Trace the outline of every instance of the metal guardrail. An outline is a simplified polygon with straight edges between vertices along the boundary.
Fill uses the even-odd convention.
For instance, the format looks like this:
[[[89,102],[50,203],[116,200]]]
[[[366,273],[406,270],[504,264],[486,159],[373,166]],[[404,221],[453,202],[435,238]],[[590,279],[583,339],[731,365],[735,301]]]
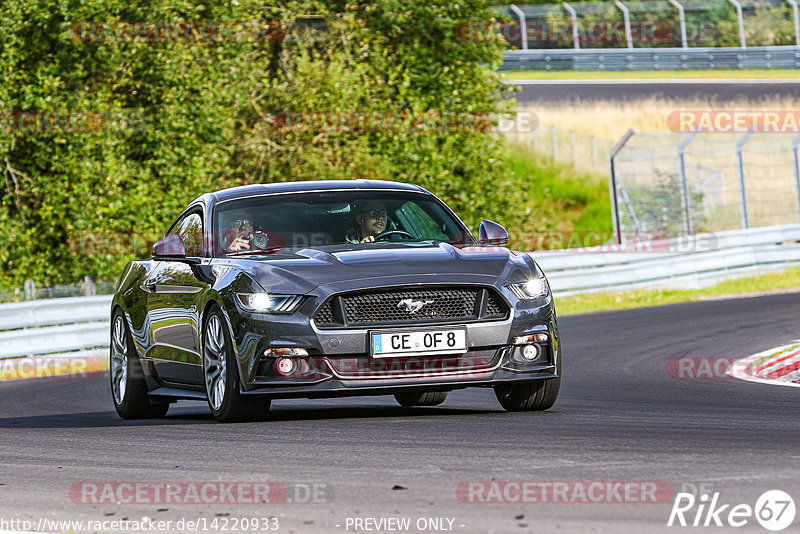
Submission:
[[[547,273],[551,287],[556,298],[579,293],[624,290],[646,287],[695,287],[709,285],[718,281],[755,270],[782,268],[800,264],[800,224],[795,224],[721,232],[639,243],[644,251],[625,251],[631,244],[594,247],[578,250],[543,251],[530,253]],[[104,356],[109,342],[109,309],[111,296],[95,296],[44,300],[0,305],[0,359],[47,354],[58,356]]]
[[[523,70],[596,71],[600,70],[621,71],[650,70],[767,69],[800,69],[800,48],[792,45],[787,46],[696,48],[564,49],[511,50],[505,52],[504,61],[499,71]]]
[[[581,293],[629,290],[648,287],[698,288],[753,271],[784,268],[800,264],[800,224],[793,224],[722,232],[715,234],[700,234],[678,238],[640,242],[641,251],[624,252],[637,245],[631,243],[621,246],[593,247],[580,250],[532,252],[532,256],[547,274],[555,298]]]
[[[106,353],[108,349],[96,350],[109,345],[109,312],[112,295],[102,296],[59,298],[6,304],[0,304],[0,359],[24,357],[34,355],[52,355],[62,357],[80,357],[95,356]]]

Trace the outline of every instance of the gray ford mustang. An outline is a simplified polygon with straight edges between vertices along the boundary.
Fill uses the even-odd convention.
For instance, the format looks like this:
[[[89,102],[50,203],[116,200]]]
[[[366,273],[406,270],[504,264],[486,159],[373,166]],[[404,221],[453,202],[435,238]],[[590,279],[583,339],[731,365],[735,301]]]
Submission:
[[[440,199],[418,186],[394,182],[357,180],[300,182],[244,186],[205,194],[192,201],[154,246],[152,260],[130,262],[123,271],[111,307],[110,375],[114,406],[124,419],[165,416],[170,404],[180,399],[205,400],[219,422],[265,419],[273,398],[312,398],[392,394],[403,407],[440,405],[451,390],[469,387],[491,387],[506,411],[547,410],[556,400],[560,386],[561,354],[555,310],[546,277],[530,256],[505,249],[509,234],[499,224],[483,220],[477,241],[463,223]]]

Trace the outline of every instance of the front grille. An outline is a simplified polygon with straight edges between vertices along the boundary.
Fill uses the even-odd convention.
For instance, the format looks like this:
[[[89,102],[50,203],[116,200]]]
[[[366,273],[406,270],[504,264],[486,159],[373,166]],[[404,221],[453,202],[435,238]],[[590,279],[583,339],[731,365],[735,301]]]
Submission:
[[[327,325],[335,323],[333,311],[332,301],[329,301],[324,304],[316,314],[315,319],[318,325]]]
[[[399,291],[361,294],[343,297],[343,303],[348,323],[382,323],[413,320],[438,319],[467,319],[475,316],[475,306],[479,290],[471,289],[455,289],[453,290],[429,290]],[[419,310],[413,313],[400,303],[406,301],[424,304]]]
[[[486,317],[501,317],[505,316],[506,311],[506,307],[502,303],[497,295],[490,291],[489,294],[486,305]]]
[[[484,319],[500,319],[508,316],[508,307],[494,289],[467,287],[438,287],[418,289],[392,289],[343,294],[327,301],[318,311],[314,318],[317,325],[322,328],[332,328],[348,326],[364,326],[418,324],[441,322],[466,322]]]

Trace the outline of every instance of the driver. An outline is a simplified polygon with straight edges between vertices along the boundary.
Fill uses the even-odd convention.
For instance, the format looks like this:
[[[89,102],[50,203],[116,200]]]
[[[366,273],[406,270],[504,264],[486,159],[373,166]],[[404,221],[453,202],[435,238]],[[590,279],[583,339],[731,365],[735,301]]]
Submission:
[[[251,250],[251,240],[249,237],[254,233],[254,227],[252,217],[245,213],[239,213],[231,219],[229,230],[230,241],[227,247],[229,251]]]
[[[362,205],[360,210],[356,212],[355,221],[358,227],[347,233],[345,239],[350,243],[366,243],[375,241],[375,236],[385,231],[387,226],[387,211],[385,206],[381,201],[375,200],[371,200]]]

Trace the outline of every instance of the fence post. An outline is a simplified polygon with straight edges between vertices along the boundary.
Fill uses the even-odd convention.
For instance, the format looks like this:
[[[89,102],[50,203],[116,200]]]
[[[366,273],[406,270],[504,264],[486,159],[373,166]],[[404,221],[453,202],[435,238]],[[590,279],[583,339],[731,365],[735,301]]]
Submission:
[[[580,41],[578,27],[577,18],[577,14],[575,10],[565,1],[561,3],[564,8],[570,15],[572,23],[572,29],[574,45],[574,49],[580,49]]]
[[[25,300],[36,300],[36,289],[35,282],[31,280],[27,280],[24,282]]]
[[[591,145],[592,161],[593,165],[596,164],[597,160],[596,140],[594,136],[591,136],[590,139]]]
[[[749,228],[749,220],[746,193],[745,177],[743,155],[743,150],[744,146],[749,140],[752,137],[753,133],[749,132],[738,142],[736,147],[737,161],[737,174],[740,188],[741,216],[742,228]]]
[[[521,42],[522,47],[523,51],[528,49],[528,42],[527,27],[526,23],[525,14],[520,8],[513,4],[508,7],[518,16],[520,22]]]
[[[682,5],[676,0],[669,0],[670,4],[677,8],[679,15],[679,20],[681,36],[682,46],[684,49],[688,48],[688,44],[686,28],[685,15],[684,9]]]
[[[552,145],[553,151],[553,162],[557,162],[558,150],[557,130],[555,126],[551,126]]]
[[[630,16],[628,8],[619,0],[614,0],[615,5],[621,10],[623,14],[624,24],[627,46],[627,48],[632,49],[633,45],[631,30]]]
[[[786,0],[792,6],[796,45],[800,48],[800,18],[798,14],[798,5],[796,0]]]
[[[92,277],[87,275],[83,280],[83,291],[85,296],[96,296],[96,285]]]
[[[682,141],[678,148],[678,167],[681,183],[681,202],[685,221],[684,225],[687,235],[693,235],[694,231],[693,227],[689,192],[685,161],[685,152],[689,145],[697,137],[697,132],[693,132]]]
[[[636,132],[632,129],[628,129],[621,139],[610,149],[608,160],[609,166],[609,190],[612,213],[612,221],[615,238],[617,244],[621,244],[621,230],[619,220],[619,213],[617,199],[617,192],[615,160],[616,155],[619,153],[628,141]]]
[[[746,42],[743,22],[743,18],[742,7],[738,0],[727,0],[735,7],[737,14],[738,23],[739,31],[739,35],[741,48],[746,48]]]
[[[797,136],[792,143],[792,149],[794,164],[794,173],[799,215],[800,213],[800,157],[798,154],[798,147],[800,144],[800,136]]]
[[[577,154],[576,137],[576,133],[572,130],[570,133],[571,140],[572,156],[572,161],[573,167],[577,167]]]

